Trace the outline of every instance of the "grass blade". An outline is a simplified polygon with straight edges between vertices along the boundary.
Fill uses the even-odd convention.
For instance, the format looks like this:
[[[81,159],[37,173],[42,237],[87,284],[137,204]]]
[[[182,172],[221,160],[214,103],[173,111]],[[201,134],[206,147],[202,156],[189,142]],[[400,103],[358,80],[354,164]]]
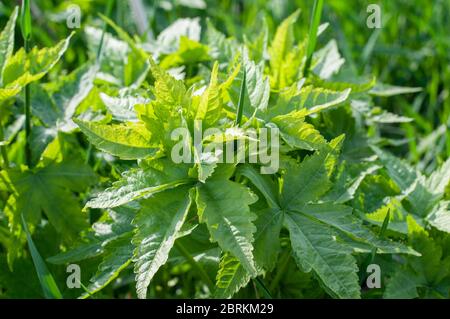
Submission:
[[[320,24],[322,11],[323,7],[323,0],[315,0],[313,10],[313,14],[311,20],[311,24],[310,26],[307,50],[307,58],[305,66],[304,74],[305,78],[308,74],[311,66],[313,53],[314,53],[317,41],[318,28]]]
[[[22,220],[23,228],[26,234],[28,245],[33,261],[44,295],[46,299],[62,299],[62,295],[59,290],[53,277],[49,271],[44,261],[36,247],[29,232],[27,224],[22,214],[21,216]]]
[[[97,62],[100,64],[101,57],[104,43],[105,35],[108,27],[107,23],[104,22],[104,24],[103,28],[100,42],[97,53]],[[105,16],[110,17],[112,12],[114,1],[115,0],[109,0],[107,4],[107,7],[105,12]]]

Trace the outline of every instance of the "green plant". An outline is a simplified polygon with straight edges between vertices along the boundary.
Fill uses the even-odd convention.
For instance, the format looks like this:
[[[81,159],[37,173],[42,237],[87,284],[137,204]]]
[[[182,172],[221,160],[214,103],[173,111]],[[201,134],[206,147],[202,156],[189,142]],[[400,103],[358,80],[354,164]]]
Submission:
[[[345,136],[339,137],[329,142],[308,122],[308,118],[348,102],[351,89],[355,89],[359,96],[371,88],[367,85],[333,83],[320,80],[314,75],[306,79],[306,85],[298,92],[301,73],[290,74],[289,63],[302,65],[303,56],[292,55],[299,50],[292,40],[292,25],[298,13],[282,24],[273,41],[277,45],[267,49],[277,61],[271,61],[268,73],[278,75],[272,83],[275,91],[269,96],[252,104],[252,98],[265,95],[266,83],[262,70],[251,60],[246,49],[243,57],[229,57],[230,62],[242,60],[219,85],[218,81],[219,65],[215,64],[211,72],[210,84],[201,95],[194,94],[181,82],[171,77],[121,31],[118,32],[140,56],[150,59],[152,77],[154,78],[152,103],[137,106],[138,122],[108,125],[76,121],[91,143],[111,154],[127,160],[140,159],[139,168],[130,170],[110,188],[98,194],[87,203],[87,207],[106,209],[126,205],[132,202],[140,204],[133,222],[133,229],[102,245],[105,249],[103,262],[89,289],[93,293],[116,277],[120,271],[130,263],[134,263],[138,296],[145,297],[151,280],[160,267],[166,263],[176,240],[196,232],[206,232],[213,242],[205,247],[205,251],[216,243],[222,252],[214,295],[228,298],[247,284],[249,280],[274,271],[278,255],[282,249],[282,233],[289,232],[288,248],[301,269],[306,272],[313,272],[327,292],[336,297],[351,298],[360,296],[356,260],[350,255],[357,248],[368,253],[375,248],[378,253],[401,253],[418,255],[414,250],[386,239],[377,238],[352,211],[351,206],[343,205],[354,197],[351,193],[345,200],[326,196],[335,185],[333,179]],[[170,160],[170,152],[175,143],[170,137],[170,131],[183,126],[193,134],[197,120],[203,120],[203,125],[209,127],[219,125],[224,131],[235,126],[241,115],[243,126],[259,129],[268,125],[277,125],[285,143],[281,149],[281,174],[261,175],[257,169],[261,164],[230,165],[200,161],[193,165],[175,164]],[[315,55],[314,64],[316,73],[326,72],[320,62],[326,60],[327,55]],[[247,137],[242,130],[238,135],[226,143]],[[302,149],[313,153],[300,160]],[[68,262],[71,258],[58,257],[59,262]],[[233,91],[237,93],[233,112]],[[243,93],[248,99],[248,104],[243,103]],[[197,267],[200,276],[204,277],[204,271]],[[263,278],[259,278],[264,287],[268,285]],[[87,245],[77,248],[83,252]],[[280,88],[280,78],[285,86]],[[325,65],[335,69],[337,65]],[[188,149],[195,148],[190,143]]]
[[[395,136],[404,137],[435,125],[406,102],[421,89],[383,84],[367,72],[370,53],[367,46],[362,61],[351,59],[339,29],[328,27],[329,11],[337,6],[315,0],[309,25],[297,6],[301,1],[284,2],[277,10],[264,1],[224,1],[219,4],[183,9],[207,19],[188,18],[176,21],[182,11],[174,4],[172,12],[158,3],[146,6],[151,14],[149,34],[136,33],[136,26],[127,24],[126,2],[107,1],[106,15],[86,15],[84,28],[51,48],[31,49],[30,40],[42,42],[46,26],[36,23],[31,31],[29,1],[24,1],[21,24],[25,47],[14,52],[14,32],[19,9],[15,8],[0,37],[0,133],[1,160],[0,183],[0,297],[92,298],[133,297],[234,298],[449,298],[449,274],[438,270],[448,266],[448,251],[450,204],[450,162],[442,149],[427,147],[440,156],[432,160],[422,158],[423,149],[403,159],[396,155],[405,144]],[[82,267],[81,290],[65,287],[66,265],[75,263]],[[382,287],[374,290],[366,287],[368,264],[378,264],[382,270]],[[395,108],[378,107],[391,100],[402,101],[405,115],[394,113]],[[90,2],[82,7],[95,13],[101,2]],[[254,24],[256,17],[265,19],[255,32]],[[36,1],[41,9],[53,10],[53,6]],[[21,280],[29,280],[30,290],[23,290]],[[238,14],[224,17],[220,12],[232,10]],[[445,109],[439,119],[445,127]],[[338,35],[338,39],[327,39],[330,33]]]
[[[32,232],[41,221],[42,210],[50,222],[68,240],[74,240],[74,236],[86,227],[87,223],[80,215],[80,207],[70,191],[82,191],[94,178],[92,170],[73,161],[64,161],[58,160],[64,153],[40,155],[49,142],[48,137],[57,138],[56,134],[49,128],[31,126],[32,117],[31,110],[31,89],[30,84],[43,78],[61,58],[69,44],[70,37],[51,48],[40,49],[36,48],[30,49],[31,25],[29,14],[29,1],[25,1],[22,11],[22,31],[26,46],[13,54],[14,40],[14,28],[18,13],[16,8],[0,38],[1,46],[4,50],[1,73],[2,82],[0,107],[7,110],[9,100],[25,89],[25,133],[23,140],[25,162],[13,167],[9,164],[7,148],[17,132],[10,136],[10,140],[3,140],[6,136],[2,134],[2,149],[4,169],[0,173],[0,189],[7,197],[4,208],[4,215],[8,220],[8,230],[1,230],[11,235],[2,241],[7,249],[8,266],[13,270],[14,260],[23,254],[23,246],[27,238],[38,273],[41,274],[44,266],[32,241],[26,224],[30,225]],[[73,90],[74,83],[64,83],[53,96],[58,101],[58,106],[65,112],[76,105],[69,105],[79,98]],[[65,123],[60,119],[60,114],[50,113],[51,108],[46,110],[40,109],[41,104],[34,102],[34,112],[42,116],[41,120],[46,124],[51,116],[55,115],[53,124],[59,126]],[[53,282],[51,289],[45,289],[45,283],[49,283],[49,274],[44,274],[41,281],[47,296],[51,295],[60,297]],[[49,135],[42,142],[42,135]],[[44,103],[52,100],[48,96]],[[65,203],[61,202],[59,198],[64,198]],[[1,114],[9,115],[8,111]],[[70,97],[66,94],[75,94]],[[61,93],[65,95],[62,99]]]

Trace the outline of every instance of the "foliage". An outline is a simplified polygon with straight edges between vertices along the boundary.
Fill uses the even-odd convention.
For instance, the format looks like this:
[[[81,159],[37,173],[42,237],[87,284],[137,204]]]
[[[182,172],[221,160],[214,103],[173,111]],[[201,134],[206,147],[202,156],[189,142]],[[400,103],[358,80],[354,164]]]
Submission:
[[[54,17],[46,27],[39,25],[29,31],[48,48],[14,49],[19,8],[10,8],[11,14],[0,35],[0,148],[0,298],[58,297],[105,298],[119,297],[254,298],[449,298],[450,284],[449,264],[450,212],[450,164],[448,149],[430,141],[445,140],[448,108],[438,115],[444,133],[437,130],[431,116],[410,105],[411,96],[422,96],[414,81],[407,87],[384,84],[354,60],[340,32],[319,23],[322,3],[314,11],[311,27],[306,22],[312,8],[303,4],[304,11],[296,10],[303,1],[284,2],[278,11],[258,0],[248,2],[236,17],[217,13],[232,7],[233,0],[217,4],[202,0],[190,2],[166,1],[172,12],[160,4],[145,5],[150,14],[147,33],[141,31],[143,21],[128,25],[126,1],[115,3],[113,14],[83,17],[83,28],[54,45],[43,34],[60,18],[52,10],[61,10],[67,3],[56,7],[36,1],[43,14]],[[262,147],[253,152],[245,142],[255,140],[262,146],[260,135],[265,129],[279,129],[280,145],[272,139],[264,146],[279,154],[279,170],[268,171]],[[366,289],[367,264],[381,265],[383,284],[380,289]],[[82,265],[81,289],[66,289],[66,265]],[[224,164],[215,152],[198,151],[241,145],[236,152],[224,151],[234,162]],[[172,155],[176,147],[193,155],[190,162],[175,162]],[[79,2],[85,12],[97,12],[103,1]],[[394,137],[400,127],[406,139],[418,131],[423,144]],[[202,130],[214,128],[223,132],[196,137],[200,121]],[[326,5],[322,17],[328,18],[329,10],[345,10],[336,5]],[[375,60],[372,74],[389,81],[380,71]],[[387,101],[402,101],[400,110],[386,106]],[[366,47],[361,64],[370,62],[370,48]],[[30,291],[23,291],[22,279],[30,277]],[[183,140],[174,139],[173,132],[183,127]],[[263,21],[256,30],[249,22],[257,18]],[[398,156],[407,145],[411,148],[408,156]],[[30,135],[22,130],[23,123],[30,123]],[[182,9],[196,16],[180,18]],[[20,110],[30,102],[31,114]],[[31,159],[26,152],[26,145],[31,145]],[[426,153],[436,154],[432,160]]]

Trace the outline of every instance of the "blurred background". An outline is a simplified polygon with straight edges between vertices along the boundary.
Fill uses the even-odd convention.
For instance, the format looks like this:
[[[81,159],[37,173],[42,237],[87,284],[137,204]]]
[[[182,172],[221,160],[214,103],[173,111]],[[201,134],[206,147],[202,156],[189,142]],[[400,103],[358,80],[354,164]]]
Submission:
[[[424,90],[418,94],[402,95],[390,98],[378,98],[376,102],[382,108],[413,118],[414,122],[402,124],[398,127],[389,127],[389,134],[399,142],[394,151],[426,169],[433,169],[434,163],[450,156],[450,0],[384,0],[372,1],[352,0],[338,1],[326,1],[322,21],[330,24],[324,36],[320,38],[319,46],[332,38],[336,39],[341,53],[346,61],[346,71],[357,76],[374,74],[380,82],[403,86],[420,87]],[[121,0],[115,2],[111,18],[132,35],[138,37],[144,42],[152,42],[158,34],[176,20],[183,17],[201,17],[201,25],[206,29],[207,18],[220,30],[229,36],[241,39],[260,30],[263,23],[267,23],[272,37],[277,25],[290,14],[300,7],[302,15],[296,26],[297,39],[302,39],[307,33],[314,0]],[[108,0],[32,0],[32,8],[35,25],[33,32],[34,45],[49,46],[73,31],[66,26],[67,13],[79,7],[81,14],[80,27],[87,25],[102,25],[97,13],[105,13]],[[70,71],[88,59],[83,33],[78,31],[64,60],[57,67]],[[380,5],[382,28],[372,30],[366,26],[368,15],[367,9],[370,4]],[[21,0],[0,0],[0,24],[4,25],[14,6],[20,4]],[[18,34],[16,44],[21,46],[21,40]]]

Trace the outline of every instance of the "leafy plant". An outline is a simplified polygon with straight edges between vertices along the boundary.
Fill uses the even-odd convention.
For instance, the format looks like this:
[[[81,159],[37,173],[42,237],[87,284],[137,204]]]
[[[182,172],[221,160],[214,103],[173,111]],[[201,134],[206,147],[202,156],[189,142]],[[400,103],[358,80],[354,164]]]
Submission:
[[[180,4],[184,10],[192,10],[201,18],[180,18],[177,5],[169,12],[158,3],[144,6],[150,13],[148,35],[142,32],[144,20],[132,26],[126,23],[127,2],[107,1],[106,14],[87,18],[83,29],[55,45],[43,49],[31,48],[31,41],[42,38],[41,25],[31,26],[29,1],[25,1],[20,16],[24,47],[14,52],[15,28],[20,10],[15,7],[0,36],[0,144],[2,157],[0,179],[0,297],[90,298],[135,297],[233,298],[449,298],[449,273],[439,270],[448,266],[450,221],[450,162],[441,149],[437,160],[419,159],[423,152],[415,151],[412,159],[396,156],[406,143],[395,136],[409,137],[417,126],[428,127],[416,110],[398,114],[383,101],[406,100],[422,89],[383,84],[365,68],[355,68],[339,29],[327,30],[328,23],[320,24],[332,6],[316,0],[308,26],[307,12],[297,10],[299,1],[286,2],[277,9],[256,0],[246,2],[244,11],[225,0],[219,4]],[[65,288],[67,264],[82,265],[81,289]],[[379,289],[366,288],[367,266],[374,263],[381,266],[383,283]],[[20,279],[30,275],[31,290],[20,291]],[[224,10],[237,10],[237,17],[218,14]],[[82,8],[94,10],[98,4],[89,2]],[[366,63],[371,49],[365,48]],[[265,20],[254,27],[255,19]],[[46,3],[37,5],[50,11]],[[331,32],[338,39],[328,39]]]
[[[135,233],[131,242],[134,247],[134,253],[121,261],[111,259],[107,253],[100,269],[101,274],[114,276],[131,261],[135,269],[138,297],[146,297],[147,288],[156,272],[167,261],[176,240],[191,233],[204,224],[213,243],[217,243],[223,254],[219,267],[216,295],[229,298],[252,279],[272,271],[281,248],[279,236],[284,228],[289,231],[293,257],[304,272],[312,271],[323,286],[333,296],[344,298],[360,297],[356,260],[351,255],[359,245],[370,251],[374,246],[380,253],[402,253],[419,255],[415,251],[397,243],[377,238],[352,212],[352,208],[339,203],[321,200],[333,185],[332,179],[345,136],[341,136],[329,142],[307,121],[307,117],[337,106],[348,99],[351,88],[346,88],[341,92],[309,84],[298,92],[289,86],[298,87],[298,83],[294,81],[281,89],[288,89],[286,95],[271,93],[284,101],[248,112],[241,106],[245,97],[260,96],[264,87],[264,75],[246,55],[244,50],[244,59],[237,65],[238,71],[231,71],[231,76],[242,74],[240,83],[236,83],[240,93],[238,101],[234,106],[236,112],[226,112],[228,101],[233,104],[233,79],[226,78],[222,84],[217,83],[218,65],[214,65],[209,86],[199,96],[168,74],[149,57],[153,79],[153,101],[136,107],[138,122],[107,125],[76,121],[92,143],[104,151],[124,159],[141,159],[139,168],[128,171],[110,188],[98,194],[86,204],[89,208],[111,208],[138,202],[141,206],[134,219]],[[256,130],[267,125],[279,125],[286,144],[282,150],[282,173],[271,176],[260,175],[256,165],[229,165],[217,163],[175,164],[170,160],[170,151],[174,143],[167,134],[179,127],[187,127],[191,132],[197,119],[202,119],[209,126],[222,122],[225,131],[242,122],[243,126],[253,125]],[[280,28],[274,41],[286,43],[281,37],[292,37],[288,19]],[[299,162],[297,152],[303,149],[314,152]],[[297,50],[291,43],[283,49],[288,55]],[[119,256],[123,246],[119,244],[115,255]],[[284,77],[285,69],[279,69],[279,76]],[[280,90],[279,84],[274,84],[274,91]],[[262,84],[253,87],[254,79]],[[295,77],[304,82],[299,72]],[[309,100],[312,93],[315,99]],[[274,64],[271,69],[279,67]]]

